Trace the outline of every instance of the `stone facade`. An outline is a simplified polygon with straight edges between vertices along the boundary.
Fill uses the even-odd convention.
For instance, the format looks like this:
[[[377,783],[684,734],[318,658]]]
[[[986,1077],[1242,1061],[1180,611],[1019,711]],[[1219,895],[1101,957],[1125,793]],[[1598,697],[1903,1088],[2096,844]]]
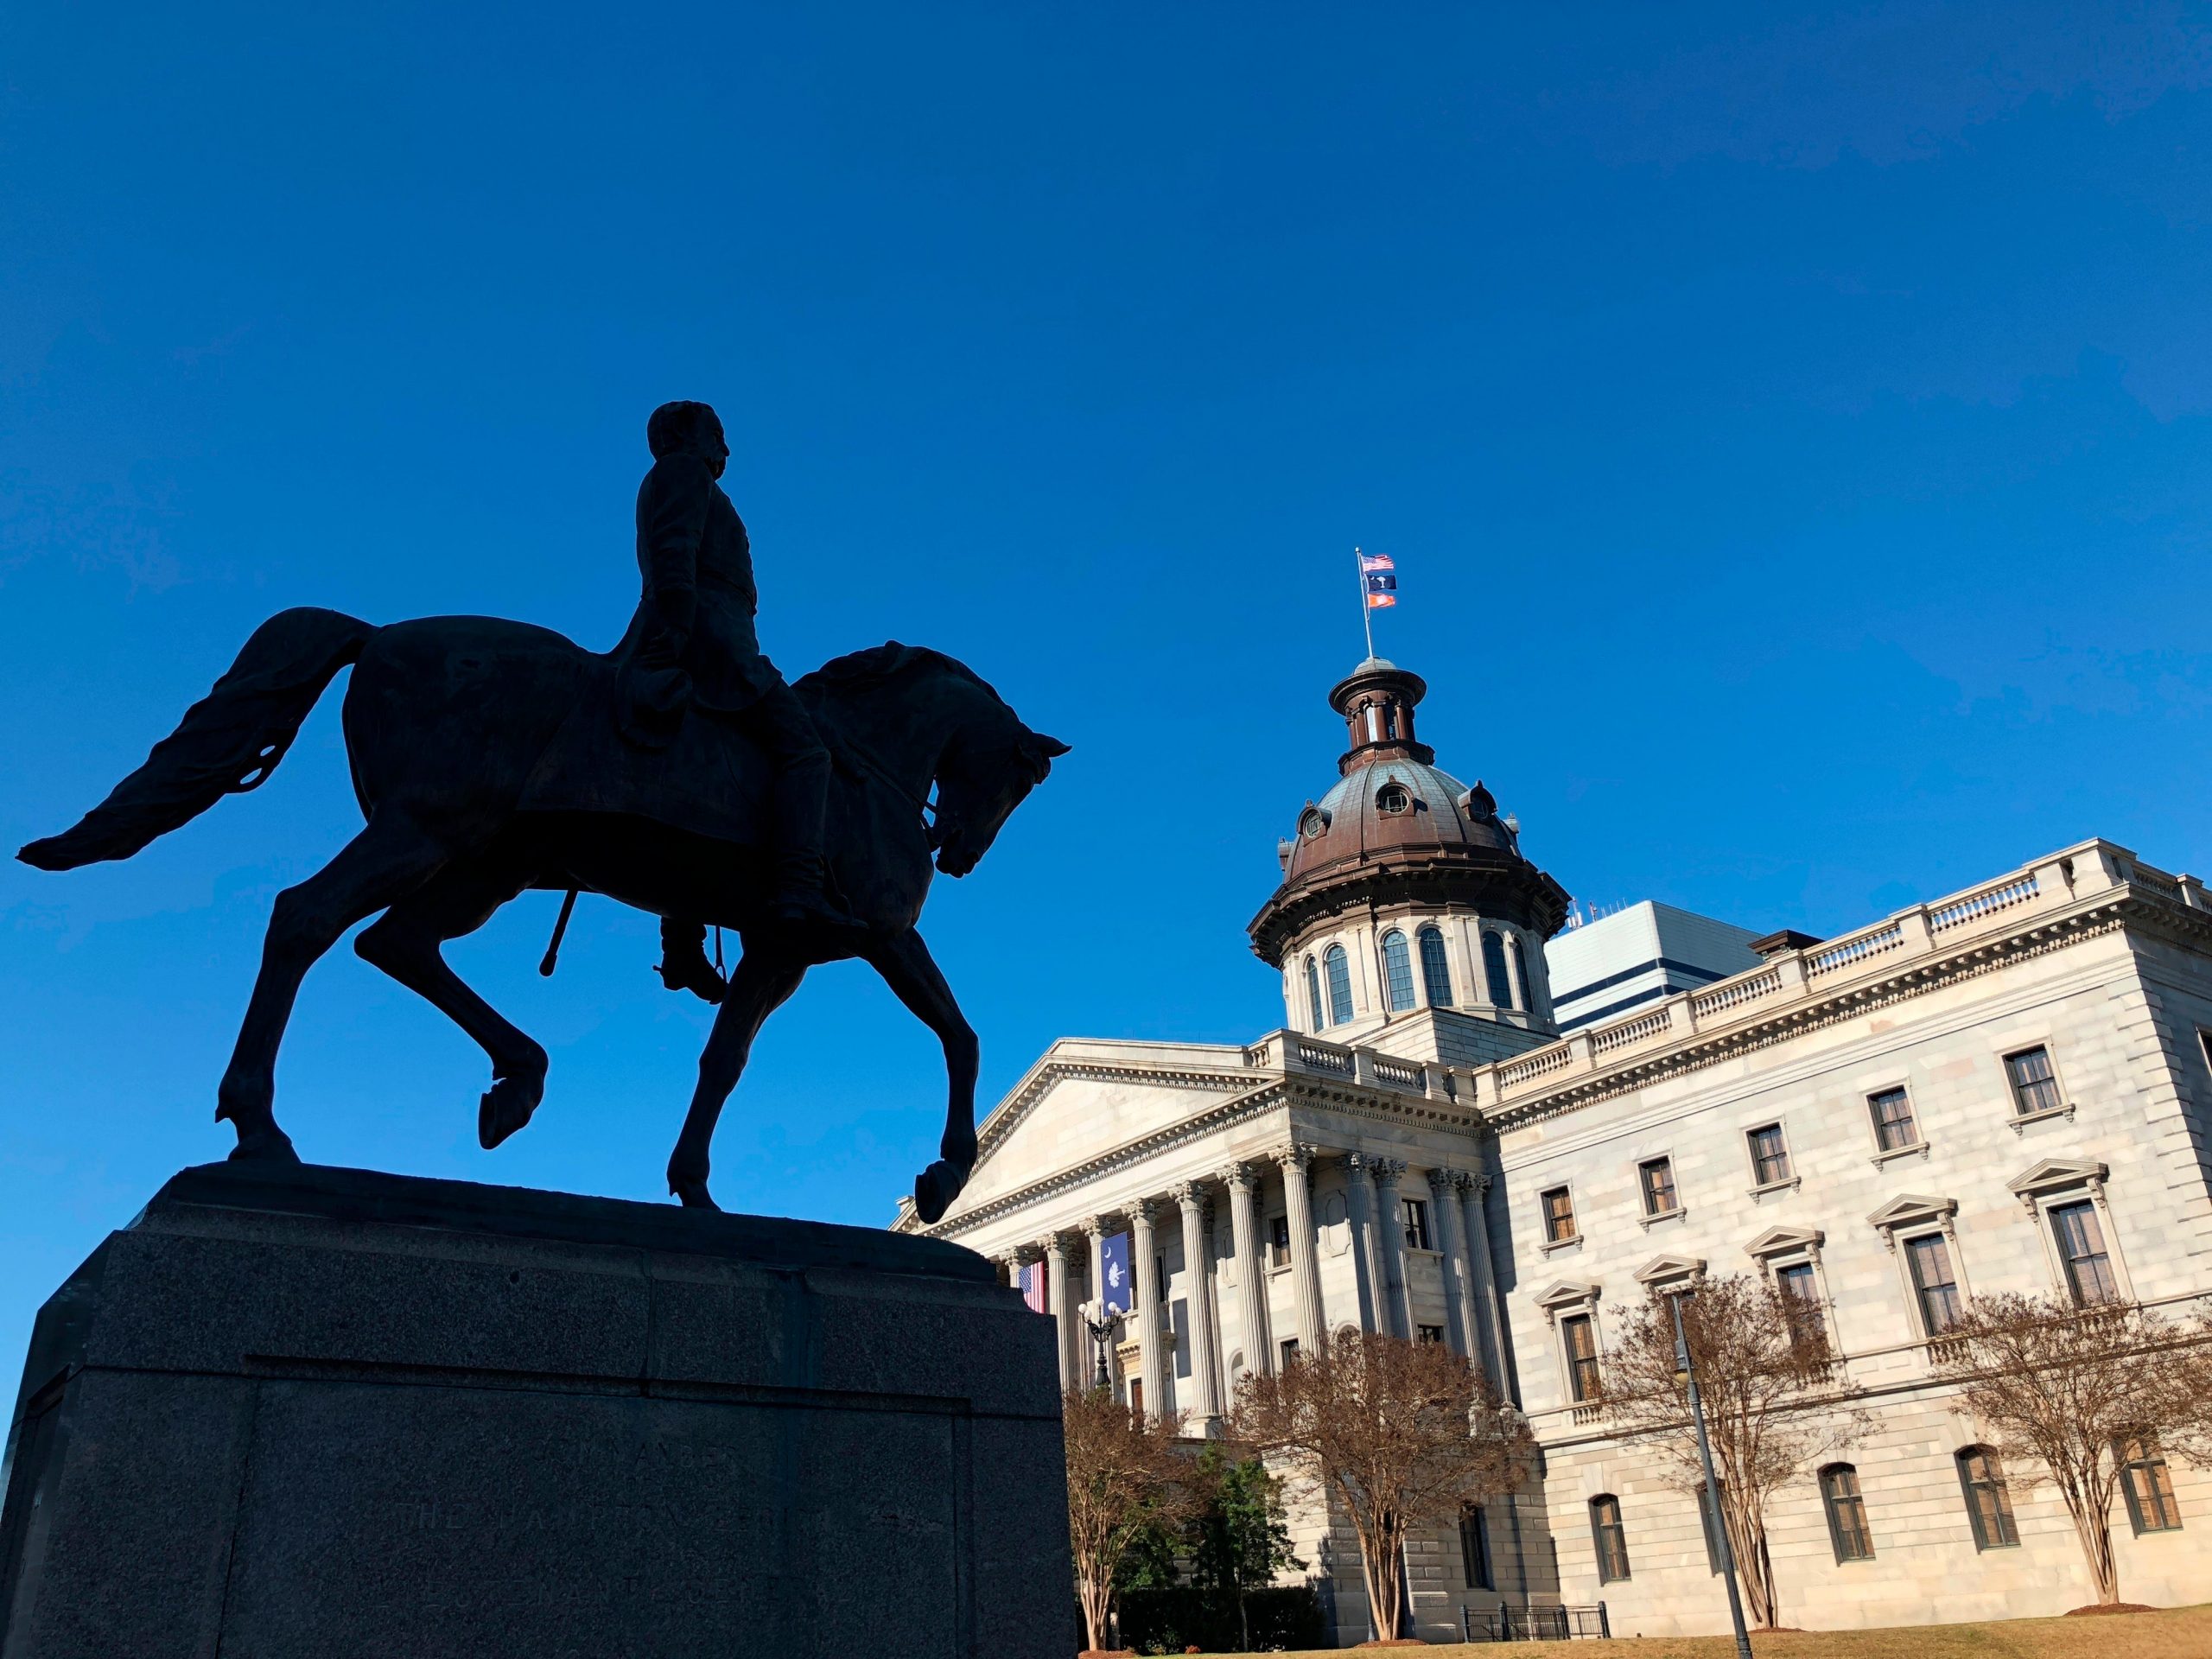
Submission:
[[[1770,1548],[1783,1623],[1831,1629],[2062,1611],[2091,1597],[2070,1527],[2056,1499],[2011,1473],[2018,1545],[1977,1549],[1955,1455],[1982,1439],[1934,1374],[1914,1269],[1939,1240],[1955,1296],[2068,1284],[2053,1214],[2091,1217],[2114,1294],[2185,1313],[2212,1288],[2212,897],[2105,841],[2082,842],[1966,893],[1821,944],[1777,934],[1758,967],[1560,1037],[1552,1020],[1541,944],[1561,925],[1565,895],[1520,855],[1517,833],[1479,784],[1464,791],[1411,737],[1417,677],[1370,662],[1332,694],[1354,738],[1338,789],[1306,808],[1281,853],[1285,883],[1252,925],[1255,950],[1282,974],[1289,1024],[1245,1046],[1061,1040],[987,1118],[972,1181],[935,1232],[1000,1260],[1012,1278],[1042,1262],[1066,1382],[1088,1382],[1102,1361],[1119,1394],[1215,1433],[1241,1379],[1348,1325],[1446,1342],[1472,1357],[1528,1415],[1542,1452],[1540,1479],[1482,1503],[1489,1571],[1472,1572],[1457,1533],[1419,1536],[1408,1552],[1414,1628],[1429,1641],[1452,1639],[1509,1610],[1603,1605],[1615,1635],[1713,1632],[1726,1624],[1694,1503],[1572,1389],[1567,1344],[1586,1335],[1595,1349],[1647,1287],[1704,1273],[1778,1272],[1816,1295],[1837,1349],[1836,1398],[1871,1412],[1879,1427],[1851,1450],[1873,1557],[1840,1562],[1815,1478],[1773,1507]],[[2123,1595],[2158,1604],[2201,1600],[2212,1588],[2212,1479],[2175,1464],[2180,1528],[2138,1533],[2115,1515]],[[1293,1526],[1345,1643],[1371,1634],[1351,1535],[1315,1505]],[[1102,1302],[1102,1240],[1128,1231],[1137,1304],[1100,1345],[1086,1325]],[[1601,1582],[1590,1501],[1617,1503],[1629,1572]],[[1344,995],[1313,982],[1331,945],[1342,950]],[[1645,1196],[1663,1159],[1665,1205]],[[1375,793],[1379,818],[1346,791]]]

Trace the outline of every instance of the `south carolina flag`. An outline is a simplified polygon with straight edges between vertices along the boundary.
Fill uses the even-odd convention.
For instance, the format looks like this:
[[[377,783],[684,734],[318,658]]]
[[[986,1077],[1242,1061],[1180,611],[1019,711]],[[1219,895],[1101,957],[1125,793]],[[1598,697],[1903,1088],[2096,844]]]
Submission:
[[[1105,1236],[1102,1241],[1102,1274],[1104,1290],[1104,1313],[1127,1314],[1133,1306],[1130,1267],[1130,1236],[1125,1232]]]

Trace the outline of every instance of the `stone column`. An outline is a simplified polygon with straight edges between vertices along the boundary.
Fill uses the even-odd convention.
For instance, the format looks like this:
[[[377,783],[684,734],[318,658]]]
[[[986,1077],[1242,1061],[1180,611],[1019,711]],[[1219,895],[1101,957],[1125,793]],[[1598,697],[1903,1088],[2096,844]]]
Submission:
[[[1370,1160],[1362,1153],[1346,1153],[1343,1160],[1346,1179],[1347,1212],[1357,1293],[1359,1319],[1362,1330],[1374,1332],[1386,1328],[1380,1314],[1381,1277],[1376,1248]]]
[[[1080,1376],[1081,1331],[1077,1295],[1071,1269],[1071,1243],[1065,1233],[1055,1233],[1046,1242],[1049,1304],[1056,1319],[1062,1392],[1076,1386]]]
[[[1491,1354],[1484,1363],[1491,1368],[1491,1378],[1502,1395],[1512,1399],[1511,1370],[1508,1363],[1489,1240],[1484,1199],[1491,1179],[1482,1174],[1461,1174],[1458,1181],[1462,1209],[1462,1217],[1472,1271],[1470,1289],[1476,1309],[1476,1327],[1487,1339]]]
[[[1238,1267],[1242,1340],[1248,1374],[1257,1376],[1272,1375],[1275,1370],[1269,1337],[1268,1313],[1268,1275],[1263,1244],[1257,1230],[1255,1204],[1261,1170],[1250,1163],[1237,1163],[1227,1173],[1235,1254]]]
[[[1401,1338],[1409,1338],[1414,1335],[1405,1274],[1404,1219],[1398,1184],[1407,1167],[1404,1161],[1392,1157],[1370,1160],[1376,1192],[1378,1252],[1381,1262],[1382,1291],[1380,1299],[1384,1329]]]
[[[1453,1351],[1466,1357],[1474,1351],[1470,1341],[1471,1305],[1467,1297],[1468,1266],[1462,1241],[1461,1217],[1455,1174],[1448,1170],[1433,1169],[1427,1173],[1441,1259],[1448,1344]]]
[[[1143,1198],[1130,1208],[1133,1231],[1132,1294],[1137,1318],[1141,1376],[1145,1414],[1155,1421],[1163,1414],[1167,1390],[1165,1340],[1167,1313],[1157,1294],[1155,1221],[1158,1211],[1157,1200]]]
[[[1318,1243],[1311,1198],[1311,1167],[1315,1155],[1312,1147],[1294,1145],[1277,1154],[1285,1183],[1296,1333],[1303,1357],[1319,1357],[1326,1344],[1318,1262]]]
[[[1185,1270],[1191,1281],[1189,1332],[1191,1341],[1191,1371],[1195,1396],[1189,1427],[1208,1438],[1218,1437],[1221,1414],[1216,1344],[1208,1292],[1205,1190],[1201,1182],[1191,1181],[1178,1185],[1172,1194],[1180,1206]]]

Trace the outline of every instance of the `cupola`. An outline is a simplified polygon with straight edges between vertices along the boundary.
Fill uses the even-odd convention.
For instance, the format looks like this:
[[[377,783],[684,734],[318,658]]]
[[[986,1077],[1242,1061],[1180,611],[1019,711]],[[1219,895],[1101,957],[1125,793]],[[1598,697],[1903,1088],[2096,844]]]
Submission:
[[[1294,1027],[1353,1038],[1410,1013],[1433,1009],[1541,1032],[1550,1028],[1541,945],[1564,925],[1569,899],[1560,885],[1521,854],[1516,820],[1501,817],[1494,793],[1479,779],[1470,787],[1437,766],[1434,750],[1416,738],[1417,709],[1428,688],[1420,675],[1371,656],[1329,690],[1330,709],[1345,722],[1346,743],[1334,786],[1300,808],[1276,848],[1282,882],[1248,926],[1255,953],[1285,974],[1286,997]]]

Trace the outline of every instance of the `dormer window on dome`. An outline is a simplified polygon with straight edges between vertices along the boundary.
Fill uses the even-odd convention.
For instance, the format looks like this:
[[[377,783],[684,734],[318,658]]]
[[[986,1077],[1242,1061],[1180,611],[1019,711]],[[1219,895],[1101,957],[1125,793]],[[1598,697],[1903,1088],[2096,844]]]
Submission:
[[[1309,803],[1299,821],[1299,834],[1306,840],[1317,840],[1327,831],[1332,820],[1328,812]]]
[[[1376,793],[1376,804],[1378,811],[1387,816],[1399,816],[1412,811],[1414,804],[1413,798],[1403,785],[1393,780],[1385,784]]]

